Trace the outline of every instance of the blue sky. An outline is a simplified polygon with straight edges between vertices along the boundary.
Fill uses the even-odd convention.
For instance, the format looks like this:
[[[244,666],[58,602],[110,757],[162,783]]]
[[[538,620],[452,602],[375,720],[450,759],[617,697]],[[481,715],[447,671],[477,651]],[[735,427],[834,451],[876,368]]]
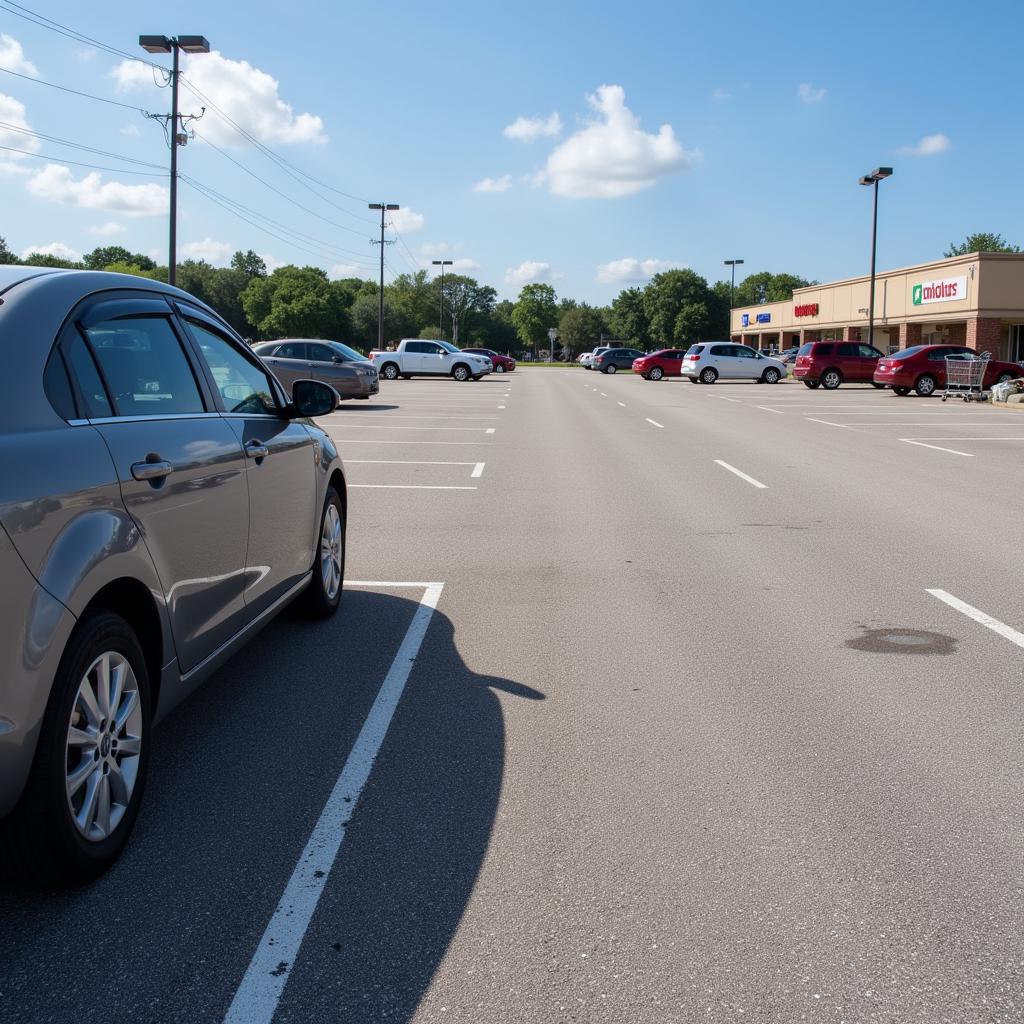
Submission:
[[[1024,16],[1017,3],[898,3],[866,7],[812,3],[635,3],[626,7],[592,2],[314,4],[296,0],[287,7],[258,1],[244,5],[127,3],[35,5],[48,18],[134,55],[139,33],[201,33],[218,54],[192,58],[185,77],[250,132],[295,166],[353,197],[302,187],[209,110],[180,158],[181,171],[237,202],[316,241],[272,237],[183,184],[180,195],[179,256],[203,254],[219,264],[236,248],[254,249],[276,263],[315,263],[335,274],[374,274],[373,223],[362,199],[400,202],[400,243],[387,248],[388,278],[443,256],[513,299],[523,281],[549,280],[560,294],[602,304],[663,266],[688,265],[711,280],[725,277],[724,258],[744,258],[746,270],[788,271],[827,281],[868,270],[871,194],[856,179],[880,164],[896,168],[880,195],[879,264],[883,269],[929,260],[972,230],[995,230],[1024,245],[1019,71],[1003,41],[1019,38]],[[81,253],[101,243],[121,244],[167,261],[161,179],[72,166],[70,159],[128,169],[120,160],[75,151],[0,127],[0,146],[33,148],[47,160],[0,152],[1,233],[15,252],[56,245]],[[0,67],[152,111],[169,110],[169,90],[155,88],[150,69],[61,36],[17,16],[0,0]],[[161,127],[129,110],[78,98],[0,72],[0,121],[138,160],[166,164]],[[227,156],[311,211],[306,213],[253,178]],[[197,112],[202,101],[183,88],[181,109]]]

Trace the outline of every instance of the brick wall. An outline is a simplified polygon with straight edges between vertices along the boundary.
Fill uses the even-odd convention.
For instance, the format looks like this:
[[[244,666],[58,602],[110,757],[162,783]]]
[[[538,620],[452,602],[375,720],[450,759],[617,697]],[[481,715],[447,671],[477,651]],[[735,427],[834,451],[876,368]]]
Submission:
[[[1001,358],[1002,325],[998,318],[977,318],[966,321],[966,345],[979,352],[990,351],[994,358]]]

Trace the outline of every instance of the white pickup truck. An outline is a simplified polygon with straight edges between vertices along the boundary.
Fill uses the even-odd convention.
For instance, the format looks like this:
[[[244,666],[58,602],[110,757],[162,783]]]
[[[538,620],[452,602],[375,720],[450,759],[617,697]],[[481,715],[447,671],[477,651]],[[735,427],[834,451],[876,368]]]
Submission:
[[[413,376],[452,376],[456,381],[476,380],[493,371],[493,364],[488,357],[463,352],[449,342],[423,339],[402,339],[394,351],[371,350],[369,358],[376,367],[381,377],[387,380],[394,380],[400,377],[407,379]]]

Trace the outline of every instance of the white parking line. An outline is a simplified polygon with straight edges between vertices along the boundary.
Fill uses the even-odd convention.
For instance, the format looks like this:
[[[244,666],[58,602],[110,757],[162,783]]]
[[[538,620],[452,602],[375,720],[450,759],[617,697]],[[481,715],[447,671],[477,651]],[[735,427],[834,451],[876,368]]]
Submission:
[[[495,433],[495,428],[487,428],[485,432],[486,433],[492,435]]]
[[[471,474],[471,478],[480,478],[482,474],[485,467],[485,462],[477,462]]]
[[[715,463],[729,471],[758,489],[767,489],[767,485],[760,482],[733,466],[722,460],[715,459]]]
[[[968,453],[935,445],[925,443],[921,441],[905,438],[899,438],[900,441],[913,445],[932,449],[967,457],[974,457],[973,453]]]
[[[856,428],[845,424],[822,420],[811,417],[804,417],[809,421],[849,430],[856,432],[861,432]]]
[[[617,405],[621,407],[626,407],[626,403],[621,402],[617,402]]]
[[[772,413],[781,415],[783,414],[780,410],[764,406],[755,406],[760,410]]]
[[[502,410],[506,409],[506,405],[499,405],[496,407],[500,410]]]
[[[998,634],[1024,649],[1024,634],[1003,623],[941,589],[932,589],[926,588],[926,592],[942,601],[951,607]]]
[[[478,488],[474,486],[410,485],[390,484],[350,484],[347,485],[349,489],[408,489],[431,490],[458,490],[462,491],[469,490],[476,491]]]
[[[609,396],[605,393],[601,393],[599,394],[603,397],[607,397]]]
[[[647,422],[659,428],[664,429],[664,426],[658,422],[653,420],[649,418],[645,418]]]
[[[388,730],[440,598],[444,584],[368,583],[346,581],[347,586],[425,587],[416,612],[349,755],[302,852],[226,1014],[224,1024],[271,1024],[313,915],[341,849],[346,830]]]

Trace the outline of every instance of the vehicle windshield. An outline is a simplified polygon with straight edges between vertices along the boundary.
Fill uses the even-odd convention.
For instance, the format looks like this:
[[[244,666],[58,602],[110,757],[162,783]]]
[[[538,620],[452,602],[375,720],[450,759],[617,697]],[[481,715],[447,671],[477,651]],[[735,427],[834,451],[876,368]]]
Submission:
[[[347,361],[366,361],[366,356],[346,345],[339,342],[330,342],[330,347]]]
[[[891,358],[904,359],[917,354],[925,349],[928,346],[915,346],[897,352],[892,354]]]
[[[699,344],[694,344],[687,350],[687,354],[700,354],[703,350],[704,346]]]
[[[447,351],[453,353],[459,353],[461,350],[447,341],[439,341],[438,343]]]

